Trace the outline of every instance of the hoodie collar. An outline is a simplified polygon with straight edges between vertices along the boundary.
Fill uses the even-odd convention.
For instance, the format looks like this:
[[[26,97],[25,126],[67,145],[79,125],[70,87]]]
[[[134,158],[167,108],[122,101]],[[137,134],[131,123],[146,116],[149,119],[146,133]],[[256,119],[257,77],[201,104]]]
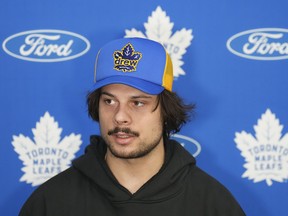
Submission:
[[[125,188],[119,184],[107,165],[105,160],[106,148],[106,144],[102,138],[94,135],[90,139],[91,144],[86,147],[84,155],[73,161],[73,166],[83,174],[94,182],[105,193],[109,200],[116,202],[120,202],[132,200],[145,201],[154,201],[172,196],[180,190],[191,166],[195,165],[195,159],[177,142],[173,140],[165,140],[165,161],[160,171],[141,187],[136,193],[132,194]]]

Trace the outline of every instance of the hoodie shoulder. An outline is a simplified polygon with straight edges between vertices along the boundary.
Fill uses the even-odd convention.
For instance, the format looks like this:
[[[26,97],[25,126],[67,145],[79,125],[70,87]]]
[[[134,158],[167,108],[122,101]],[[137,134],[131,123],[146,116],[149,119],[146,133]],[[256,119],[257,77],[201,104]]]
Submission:
[[[189,183],[187,183],[188,187],[188,191],[192,192],[193,197],[191,197],[191,201],[198,204],[202,212],[206,212],[205,216],[206,215],[212,216],[216,215],[223,216],[246,216],[243,210],[230,191],[221,183],[213,177],[208,174],[195,165],[191,169],[190,176],[188,179]]]
[[[72,194],[70,189],[71,185],[75,185],[75,180],[81,179],[78,172],[72,167],[71,167],[66,170],[53,177],[38,187],[27,200],[24,204],[20,211],[19,216],[37,216],[41,215],[42,216],[46,215],[46,210],[49,205],[51,205],[51,200],[53,200],[53,203],[58,205],[58,207],[62,207],[63,202],[67,203],[69,201],[64,201]]]

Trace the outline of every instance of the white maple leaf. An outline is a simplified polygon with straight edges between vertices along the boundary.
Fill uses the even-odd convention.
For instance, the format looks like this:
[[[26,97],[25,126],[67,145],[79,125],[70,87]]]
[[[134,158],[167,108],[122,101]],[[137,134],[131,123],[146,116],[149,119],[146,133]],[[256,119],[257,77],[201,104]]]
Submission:
[[[190,45],[193,38],[192,33],[192,29],[188,29],[184,28],[179,31],[176,31],[172,36],[172,31],[174,24],[170,21],[170,17],[166,15],[166,12],[162,10],[163,9],[159,6],[153,11],[151,16],[148,17],[148,22],[143,24],[146,30],[146,35],[140,31],[139,31],[134,28],[130,30],[125,30],[125,37],[133,37],[148,38],[155,41],[159,42],[164,45],[167,51],[170,55],[173,63],[173,69],[174,77],[179,77],[179,75],[185,75],[185,71],[180,67],[185,63],[182,61],[182,57],[186,52],[186,50]]]
[[[65,136],[61,142],[61,136],[62,129],[58,127],[58,123],[54,121],[54,118],[50,116],[51,115],[47,112],[40,118],[40,122],[36,122],[36,128],[32,129],[34,137],[34,143],[30,138],[25,136],[21,134],[18,136],[13,136],[12,146],[14,146],[14,150],[18,153],[19,159],[23,161],[24,166],[21,170],[25,173],[20,179],[20,181],[25,181],[32,184],[32,186],[40,185],[41,184],[58,173],[63,171],[69,167],[71,163],[71,160],[75,158],[75,154],[79,149],[82,143],[81,139],[81,135],[76,135],[73,133],[68,136]]]
[[[282,182],[288,178],[288,134],[285,134],[282,138],[282,131],[283,127],[279,121],[273,113],[268,108],[264,114],[263,114],[254,127],[255,133],[255,138],[254,136],[243,131],[240,133],[237,132],[234,140],[236,143],[237,148],[241,151],[241,155],[245,158],[246,163],[243,165],[246,169],[242,176],[243,178],[247,178],[256,182],[266,181],[267,185],[270,186],[273,184],[273,181]]]

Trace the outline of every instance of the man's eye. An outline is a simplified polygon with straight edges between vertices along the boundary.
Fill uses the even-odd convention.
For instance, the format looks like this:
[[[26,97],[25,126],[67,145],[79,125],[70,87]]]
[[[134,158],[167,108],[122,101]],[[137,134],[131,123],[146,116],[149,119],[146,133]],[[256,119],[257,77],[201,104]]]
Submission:
[[[104,101],[107,105],[111,105],[115,104],[115,101],[111,99],[105,99]]]
[[[144,103],[140,101],[135,101],[133,102],[135,106],[139,107],[144,106]]]

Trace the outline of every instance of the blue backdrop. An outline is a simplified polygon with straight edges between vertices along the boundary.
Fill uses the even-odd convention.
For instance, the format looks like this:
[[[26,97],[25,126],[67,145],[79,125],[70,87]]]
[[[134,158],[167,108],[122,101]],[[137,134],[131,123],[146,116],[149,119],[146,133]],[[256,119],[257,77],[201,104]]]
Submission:
[[[94,60],[100,47],[108,41],[118,38],[132,36],[145,37],[159,41],[164,44],[171,55],[174,64],[175,78],[174,90],[188,103],[196,103],[197,108],[192,120],[174,138],[181,142],[196,158],[198,165],[225,185],[234,195],[248,215],[256,216],[281,216],[288,215],[287,197],[288,193],[288,104],[287,100],[288,84],[288,16],[287,12],[288,2],[284,0],[200,1],[187,0],[169,1],[114,1],[72,0],[55,1],[32,0],[28,1],[12,0],[1,2],[0,13],[0,99],[1,103],[0,110],[0,215],[16,215],[24,202],[36,187],[54,175],[68,167],[72,159],[82,154],[89,141],[89,135],[99,133],[98,125],[88,118],[85,97],[93,83]]]

